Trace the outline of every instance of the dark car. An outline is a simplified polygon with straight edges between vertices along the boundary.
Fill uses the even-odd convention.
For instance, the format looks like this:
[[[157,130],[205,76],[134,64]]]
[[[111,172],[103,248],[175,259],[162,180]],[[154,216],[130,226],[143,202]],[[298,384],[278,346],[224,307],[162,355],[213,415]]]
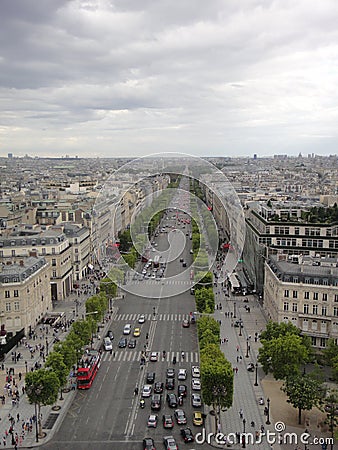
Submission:
[[[163,427],[166,428],[173,428],[174,424],[173,417],[171,415],[165,414],[167,415],[163,415],[162,421],[163,423]]]
[[[151,409],[153,410],[157,410],[157,411],[161,409],[162,403],[162,398],[161,394],[153,394],[151,400]]]
[[[169,378],[174,378],[175,376],[175,369],[173,368],[167,368],[166,373],[166,377]]]
[[[192,442],[194,441],[194,437],[192,432],[190,428],[186,427],[188,428],[181,429],[180,432],[180,433],[183,438],[185,443]]]
[[[143,439],[143,450],[156,450],[154,443],[154,440],[151,438],[148,437]]]
[[[168,393],[167,396],[167,400],[169,407],[174,408],[178,407],[177,406],[177,396],[173,393]]]
[[[134,339],[130,339],[128,344],[128,348],[135,348],[136,346],[136,340]]]
[[[166,384],[165,385],[167,390],[173,390],[175,387],[175,379],[171,378],[167,378],[166,380]]]
[[[187,423],[187,419],[185,413],[182,409],[177,409],[176,411],[175,409],[174,415],[178,425],[186,425]]]
[[[178,385],[178,396],[186,397],[187,395],[187,386],[183,384],[179,384],[181,385]]]
[[[147,383],[152,384],[154,383],[155,379],[155,373],[153,372],[148,372],[146,376],[146,379]]]
[[[182,267],[187,267],[187,263],[184,261],[183,260]]]
[[[156,382],[154,385],[154,390],[153,388],[154,393],[162,394],[161,393],[163,392],[164,388],[164,384],[161,382]]]
[[[125,348],[127,345],[127,339],[125,338],[121,338],[118,344],[118,347],[121,348]]]
[[[109,337],[111,341],[112,340],[114,339],[114,336],[112,330],[108,330],[106,337]]]

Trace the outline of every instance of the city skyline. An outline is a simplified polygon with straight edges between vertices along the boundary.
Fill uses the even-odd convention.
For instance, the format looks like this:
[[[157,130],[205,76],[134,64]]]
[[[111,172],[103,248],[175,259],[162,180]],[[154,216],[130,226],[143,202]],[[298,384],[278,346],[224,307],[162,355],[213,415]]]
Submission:
[[[337,154],[337,33],[338,5],[332,0],[320,2],[298,2],[246,0],[242,2],[215,0],[207,3],[188,0],[177,3],[131,0],[49,1],[3,0],[0,20],[2,40],[0,58],[0,105],[2,118],[0,155],[51,157],[137,157],[156,153],[179,152],[198,156],[263,157],[276,154],[297,156]]]

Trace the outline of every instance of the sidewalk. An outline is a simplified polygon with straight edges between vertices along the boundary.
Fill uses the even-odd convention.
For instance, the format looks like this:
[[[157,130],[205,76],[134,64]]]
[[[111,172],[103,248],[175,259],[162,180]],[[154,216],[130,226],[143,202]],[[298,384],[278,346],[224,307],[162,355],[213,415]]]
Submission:
[[[26,338],[13,349],[13,353],[22,354],[18,362],[14,362],[14,355],[10,352],[6,356],[2,366],[0,362],[0,385],[4,388],[0,394],[4,399],[4,405],[0,400],[0,446],[5,446],[9,448],[14,448],[16,440],[18,447],[30,447],[38,445],[42,445],[52,437],[62,422],[63,418],[75,396],[76,390],[70,389],[71,378],[69,382],[69,388],[64,390],[63,399],[59,398],[54,406],[41,406],[41,420],[43,435],[38,437],[38,443],[36,442],[37,432],[35,410],[35,405],[29,404],[27,396],[24,391],[26,373],[40,366],[43,367],[47,355],[53,348],[54,343],[53,328],[49,325],[39,325],[35,328],[32,339]],[[72,319],[76,319],[76,311],[81,318],[85,311],[85,301],[91,294],[91,289],[80,295],[72,294],[65,300],[56,303],[53,312],[65,312],[63,322],[67,324],[64,330],[59,329],[57,336],[62,342],[69,331]],[[94,338],[94,347],[98,347],[102,342]],[[105,327],[110,326],[106,322]],[[12,428],[13,434],[9,433]]]
[[[247,448],[259,450],[281,449],[286,450],[293,450],[297,447],[296,443],[286,443],[281,446],[277,441],[287,433],[294,433],[299,437],[307,428],[312,437],[316,436],[329,437],[328,433],[321,432],[317,425],[318,420],[311,420],[318,417],[318,410],[312,410],[308,412],[303,412],[303,417],[312,417],[306,426],[297,424],[297,411],[291,405],[286,402],[285,394],[280,390],[281,382],[277,382],[271,375],[265,375],[262,369],[258,366],[257,379],[258,386],[255,386],[256,374],[247,370],[248,363],[256,364],[260,345],[259,338],[255,339],[255,333],[265,329],[266,323],[266,318],[259,302],[253,295],[247,296],[248,303],[243,303],[246,297],[238,296],[225,297],[223,292],[219,288],[215,288],[215,305],[221,304],[222,309],[216,309],[214,314],[215,320],[221,320],[221,339],[228,339],[228,343],[221,343],[221,349],[234,368],[234,398],[233,405],[228,411],[220,412],[221,432],[225,434],[245,431],[254,435],[264,426],[264,431],[275,432],[276,443],[267,443],[266,436],[262,436],[262,443],[256,444],[248,444]],[[231,326],[235,308],[237,319],[241,318],[243,322],[243,328],[241,332],[239,328]],[[269,416],[271,424],[266,424],[267,418],[263,413],[269,397],[270,401]],[[260,397],[264,398],[265,404],[260,406],[258,401]],[[243,419],[239,415],[239,410],[243,410]],[[304,447],[298,437],[298,446]],[[311,445],[311,448],[322,448],[318,445]],[[215,428],[214,423],[210,422],[211,430]],[[241,448],[242,446],[238,444],[231,448]],[[281,425],[286,427],[279,434]],[[249,313],[246,309],[247,304],[251,308]],[[255,426],[250,426],[252,421]],[[226,315],[229,311],[230,317]]]

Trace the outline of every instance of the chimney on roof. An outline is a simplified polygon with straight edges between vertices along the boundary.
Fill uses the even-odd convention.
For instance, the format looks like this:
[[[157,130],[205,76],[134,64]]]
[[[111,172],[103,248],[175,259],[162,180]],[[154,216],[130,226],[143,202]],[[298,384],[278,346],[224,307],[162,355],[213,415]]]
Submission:
[[[22,260],[21,261],[20,259],[19,264],[22,268],[24,265],[24,261]]]
[[[32,257],[37,257],[37,251],[33,250],[29,252],[29,256]]]

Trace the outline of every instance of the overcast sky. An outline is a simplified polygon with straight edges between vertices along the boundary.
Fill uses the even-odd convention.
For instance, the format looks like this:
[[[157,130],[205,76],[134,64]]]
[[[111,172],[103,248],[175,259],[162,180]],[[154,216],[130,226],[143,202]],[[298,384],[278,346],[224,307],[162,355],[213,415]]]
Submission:
[[[251,156],[256,153],[260,156],[282,153],[293,155],[300,153],[338,154],[338,0],[41,0],[0,0],[0,156],[11,152],[18,156],[26,154],[41,156],[139,156],[157,152],[182,152],[202,156]]]

